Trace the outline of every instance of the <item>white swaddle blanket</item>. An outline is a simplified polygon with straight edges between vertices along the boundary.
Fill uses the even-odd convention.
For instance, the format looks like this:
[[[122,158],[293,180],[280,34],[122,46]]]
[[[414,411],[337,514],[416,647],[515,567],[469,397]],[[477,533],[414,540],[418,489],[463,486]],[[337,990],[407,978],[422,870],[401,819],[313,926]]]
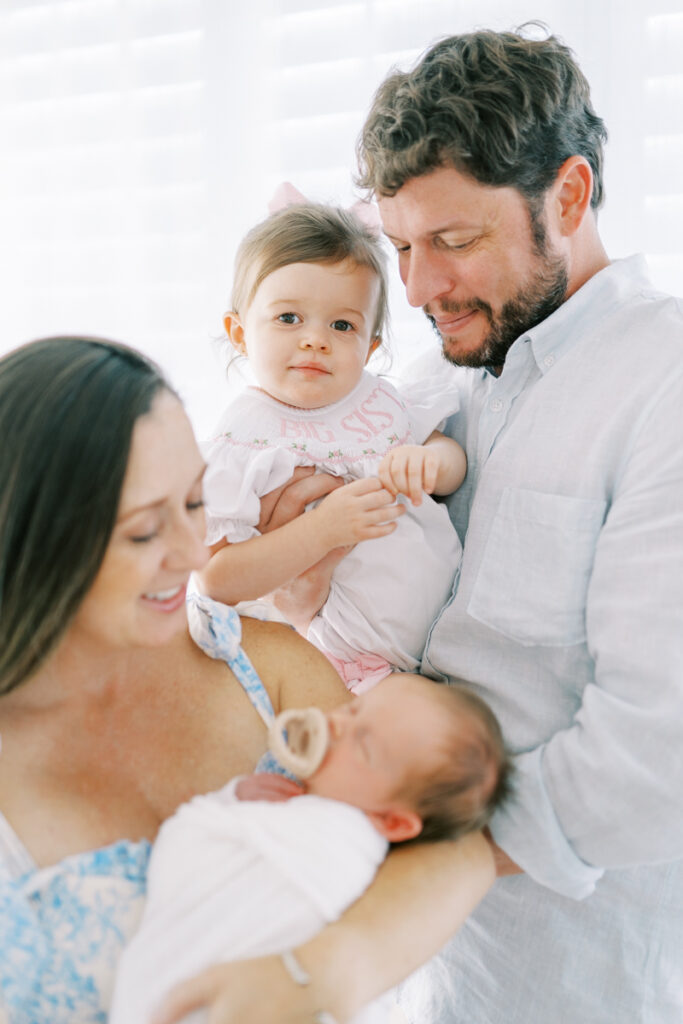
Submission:
[[[361,811],[343,803],[307,795],[280,802],[241,802],[234,798],[235,779],[222,790],[192,799],[164,824],[154,845],[149,866],[147,901],[140,928],[121,957],[109,1024],[147,1024],[151,1011],[174,985],[219,962],[283,952],[309,940],[326,924],[334,920],[365,890],[386,854],[387,844]],[[354,1024],[386,1024],[389,1004],[380,999],[354,1017]],[[208,1019],[203,1010],[185,1019],[197,1024]]]

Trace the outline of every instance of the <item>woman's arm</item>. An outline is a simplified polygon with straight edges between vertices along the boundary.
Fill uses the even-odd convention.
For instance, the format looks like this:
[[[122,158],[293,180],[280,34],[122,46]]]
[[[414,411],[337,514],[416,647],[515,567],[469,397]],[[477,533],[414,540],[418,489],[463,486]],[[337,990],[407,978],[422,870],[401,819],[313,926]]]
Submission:
[[[244,617],[242,621],[242,645],[269,694],[275,713],[291,708],[302,708],[314,705],[325,711],[331,709],[352,698],[337,672],[325,656],[315,647],[291,628],[280,623],[266,622]]]
[[[419,845],[391,852],[370,888],[339,920],[295,951],[298,960],[312,981],[303,988],[292,981],[278,956],[216,966],[174,989],[153,1024],[172,1024],[194,1009],[206,1005],[211,1008],[211,1024],[307,1024],[314,1024],[317,1012],[326,1011],[342,1024],[362,1007],[402,979],[440,949],[488,891],[496,876],[491,848],[480,832],[457,841]]]
[[[316,507],[276,529],[236,544],[228,544],[215,550],[207,566],[199,575],[202,589],[212,598],[227,604],[258,598],[287,583],[318,562],[335,548],[356,544],[363,540],[385,536],[395,528],[394,521],[403,511],[376,478],[355,481],[333,491]]]

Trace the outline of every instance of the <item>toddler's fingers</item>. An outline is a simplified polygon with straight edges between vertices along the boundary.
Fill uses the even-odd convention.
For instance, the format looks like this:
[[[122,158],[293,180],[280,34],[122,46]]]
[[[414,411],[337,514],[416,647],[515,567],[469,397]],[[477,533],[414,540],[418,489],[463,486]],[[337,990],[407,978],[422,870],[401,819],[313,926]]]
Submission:
[[[374,510],[380,510],[384,511],[392,507],[403,507],[396,503],[396,496],[383,487],[380,487],[377,491],[369,494],[362,495],[357,498],[357,503],[356,507],[360,510],[368,512]]]
[[[378,471],[378,478],[385,489],[395,497],[398,492],[392,474],[392,462],[390,454],[383,459]]]
[[[381,491],[384,485],[378,477],[366,477],[352,482],[345,485],[346,493],[357,495],[363,495]]]
[[[381,524],[393,522],[402,516],[405,512],[405,505],[398,503],[394,503],[387,506],[367,510],[364,517],[364,523],[369,526],[373,527]]]
[[[414,506],[421,505],[423,489],[423,479],[424,457],[423,451],[419,450],[410,455],[408,462],[406,476],[406,488],[405,492],[410,499]]]
[[[397,521],[380,523],[374,526],[368,527],[368,533],[365,539],[376,539],[393,533],[397,527]]]
[[[423,475],[423,488],[426,493],[431,494],[435,491],[438,473],[438,461],[428,456],[425,460]]]

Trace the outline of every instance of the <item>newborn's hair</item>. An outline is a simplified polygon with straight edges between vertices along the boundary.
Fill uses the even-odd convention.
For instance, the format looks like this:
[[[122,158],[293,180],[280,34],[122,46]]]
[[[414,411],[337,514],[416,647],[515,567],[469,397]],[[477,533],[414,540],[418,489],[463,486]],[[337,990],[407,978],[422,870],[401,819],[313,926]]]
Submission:
[[[485,826],[494,812],[510,794],[512,765],[505,748],[498,720],[487,704],[462,682],[447,686],[435,683],[437,697],[443,704],[445,718],[450,717],[450,726],[436,742],[440,756],[433,767],[420,777],[410,781],[401,795],[410,802],[423,821],[422,830],[414,841],[432,841],[456,838]]]

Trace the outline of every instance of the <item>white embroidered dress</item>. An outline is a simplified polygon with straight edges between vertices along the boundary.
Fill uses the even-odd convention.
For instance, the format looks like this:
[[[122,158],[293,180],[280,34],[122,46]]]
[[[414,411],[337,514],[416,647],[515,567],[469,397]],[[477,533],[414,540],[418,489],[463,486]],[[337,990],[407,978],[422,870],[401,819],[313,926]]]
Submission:
[[[375,476],[384,453],[402,444],[421,444],[442,421],[457,410],[457,401],[436,376],[399,392],[388,381],[364,372],[357,387],[341,401],[323,408],[308,410],[285,406],[257,388],[249,387],[224,412],[216,437],[204,448],[209,466],[205,481],[209,544],[224,538],[231,544],[256,536],[262,496],[289,480],[295,467],[304,465],[351,480]],[[309,629],[309,639],[326,653],[344,662],[356,662],[364,655],[377,655],[402,670],[413,671],[418,668],[429,628],[450,595],[462,548],[444,506],[425,495],[419,507],[406,502],[406,510],[392,535],[359,543],[336,568],[328,599]]]

